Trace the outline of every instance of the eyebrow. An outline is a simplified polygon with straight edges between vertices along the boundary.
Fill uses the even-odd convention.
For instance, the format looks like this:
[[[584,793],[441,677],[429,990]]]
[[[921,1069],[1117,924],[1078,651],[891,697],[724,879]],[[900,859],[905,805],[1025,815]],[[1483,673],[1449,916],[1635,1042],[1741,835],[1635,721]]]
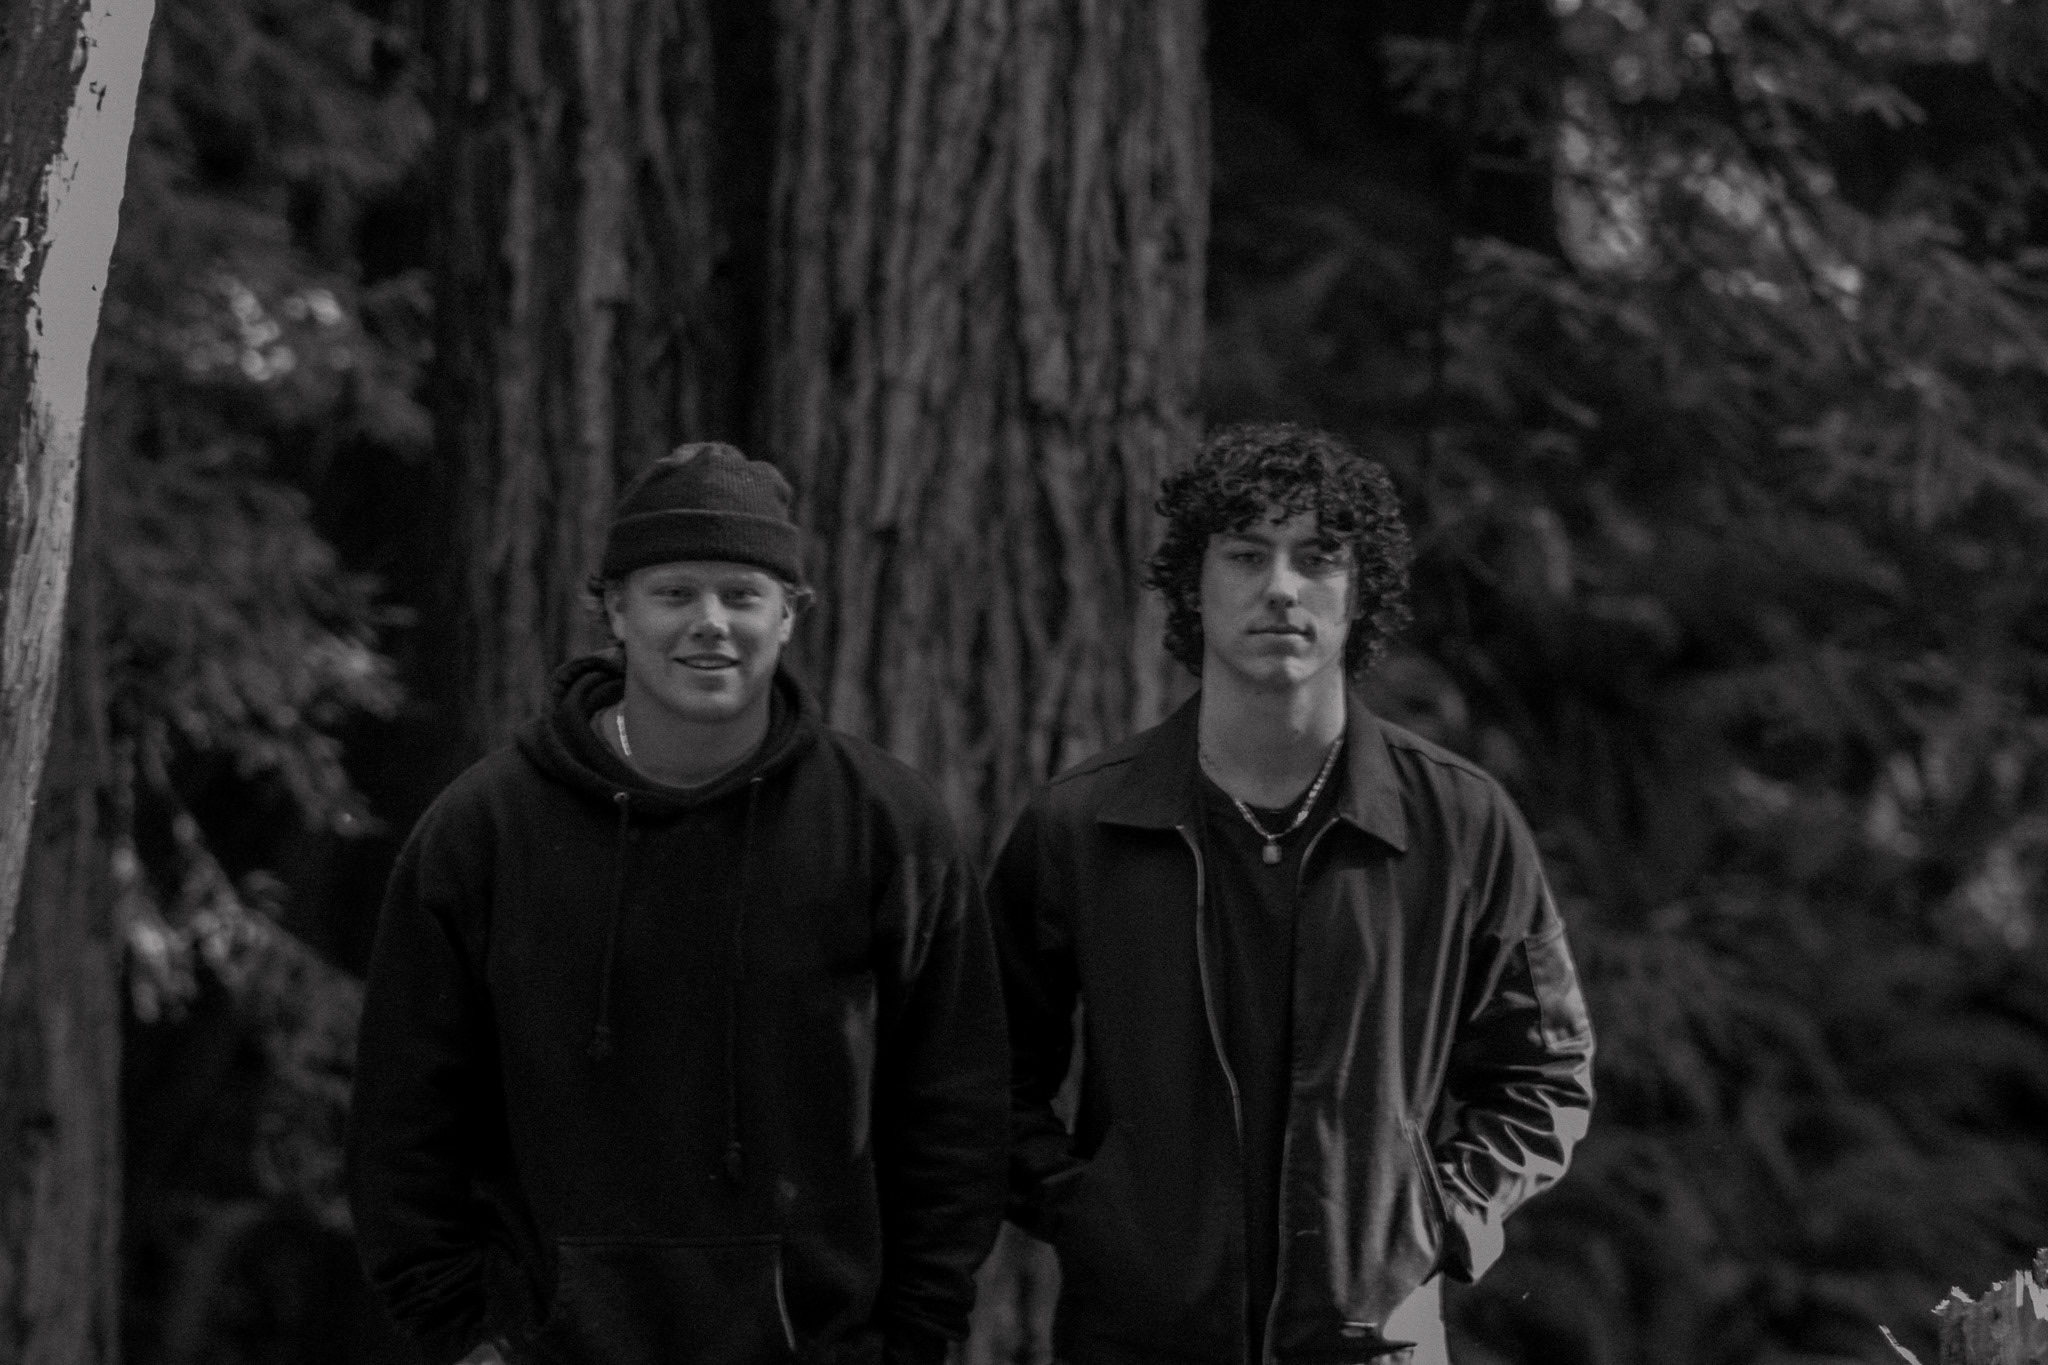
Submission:
[[[1272,535],[1250,528],[1237,530],[1225,530],[1214,533],[1217,538],[1251,543],[1266,547],[1273,547],[1279,543]],[[1348,543],[1339,537],[1320,532],[1316,535],[1298,544],[1303,548],[1337,551],[1348,549]]]

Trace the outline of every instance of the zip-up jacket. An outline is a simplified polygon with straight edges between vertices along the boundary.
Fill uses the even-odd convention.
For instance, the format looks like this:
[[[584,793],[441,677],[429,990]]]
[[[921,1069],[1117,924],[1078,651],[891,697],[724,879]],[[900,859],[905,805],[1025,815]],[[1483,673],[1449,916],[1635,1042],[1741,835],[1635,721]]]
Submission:
[[[589,718],[622,694],[619,668],[601,655],[564,668],[553,711],[459,777],[422,818],[399,857],[380,922],[364,1003],[349,1145],[351,1206],[368,1277],[431,1365],[444,1365],[493,1336],[515,1363],[931,1362],[965,1332],[974,1280],[1002,1215],[1007,1075],[995,958],[978,888],[936,797],[915,774],[874,747],[826,728],[793,678],[777,676],[769,734],[753,760],[708,787],[685,791],[647,783],[596,738]]]
[[[1287,1113],[1280,1170],[1277,1284],[1259,1350],[1248,1325],[1242,1112],[1218,1022],[1216,905],[1208,903],[1198,827],[1197,698],[1161,725],[1057,778],[1019,817],[990,880],[1012,1043],[1011,1219],[1057,1247],[1062,1271],[1055,1354],[1077,1363],[1361,1361],[1400,1351],[1380,1327],[1433,1272],[1473,1280],[1500,1254],[1506,1215],[1561,1175],[1590,1115],[1592,1035],[1562,926],[1525,825],[1495,781],[1468,761],[1372,716],[1355,696],[1348,707],[1343,788],[1333,816],[1308,832],[1296,905]],[[1078,1104],[1071,1129],[1053,1110],[1071,1062],[1076,997],[1083,1003]]]

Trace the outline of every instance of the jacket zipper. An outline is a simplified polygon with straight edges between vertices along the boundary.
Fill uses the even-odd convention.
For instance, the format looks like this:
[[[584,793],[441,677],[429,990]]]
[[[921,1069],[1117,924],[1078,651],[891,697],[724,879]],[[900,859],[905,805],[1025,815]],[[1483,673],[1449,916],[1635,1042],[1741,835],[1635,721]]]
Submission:
[[[1208,1029],[1215,1054],[1226,1081],[1231,1103],[1234,1130],[1241,1164],[1244,1156],[1244,1135],[1240,1093],[1237,1080],[1227,1058],[1215,1009],[1205,938],[1202,931],[1205,908],[1205,869],[1198,842],[1184,824],[1174,826],[1193,854],[1196,869],[1194,929],[1198,974]]]
[[[793,1356],[798,1353],[796,1334],[787,1304],[783,1264],[780,1244],[778,1242],[774,1266],[773,1289],[775,1302],[785,1343]]]

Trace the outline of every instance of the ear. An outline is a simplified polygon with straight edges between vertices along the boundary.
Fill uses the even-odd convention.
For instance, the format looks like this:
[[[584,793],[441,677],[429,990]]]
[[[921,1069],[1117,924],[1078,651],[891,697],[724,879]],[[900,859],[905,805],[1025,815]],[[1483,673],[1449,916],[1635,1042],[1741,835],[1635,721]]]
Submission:
[[[621,580],[605,584],[602,593],[602,604],[608,627],[615,640],[623,640],[623,607],[624,585]]]
[[[777,639],[779,645],[787,645],[792,639],[796,614],[795,605],[786,587],[781,593],[781,613],[777,628]]]

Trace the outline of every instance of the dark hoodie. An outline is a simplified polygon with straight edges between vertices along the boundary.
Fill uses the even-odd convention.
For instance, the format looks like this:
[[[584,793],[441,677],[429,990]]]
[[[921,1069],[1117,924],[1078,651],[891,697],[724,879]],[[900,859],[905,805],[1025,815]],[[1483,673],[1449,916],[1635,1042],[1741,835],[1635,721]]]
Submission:
[[[965,1331],[976,1267],[992,1243],[1003,1201],[1008,1065],[990,936],[973,877],[936,798],[916,775],[872,746],[823,727],[806,693],[785,674],[776,677],[770,732],[754,759],[712,784],[688,791],[649,784],[593,734],[589,718],[622,694],[617,664],[594,656],[560,672],[553,711],[459,777],[425,814],[399,857],[383,912],[365,998],[349,1146],[351,1203],[367,1272],[393,1314],[435,1365],[499,1334],[514,1362],[929,1361]]]

